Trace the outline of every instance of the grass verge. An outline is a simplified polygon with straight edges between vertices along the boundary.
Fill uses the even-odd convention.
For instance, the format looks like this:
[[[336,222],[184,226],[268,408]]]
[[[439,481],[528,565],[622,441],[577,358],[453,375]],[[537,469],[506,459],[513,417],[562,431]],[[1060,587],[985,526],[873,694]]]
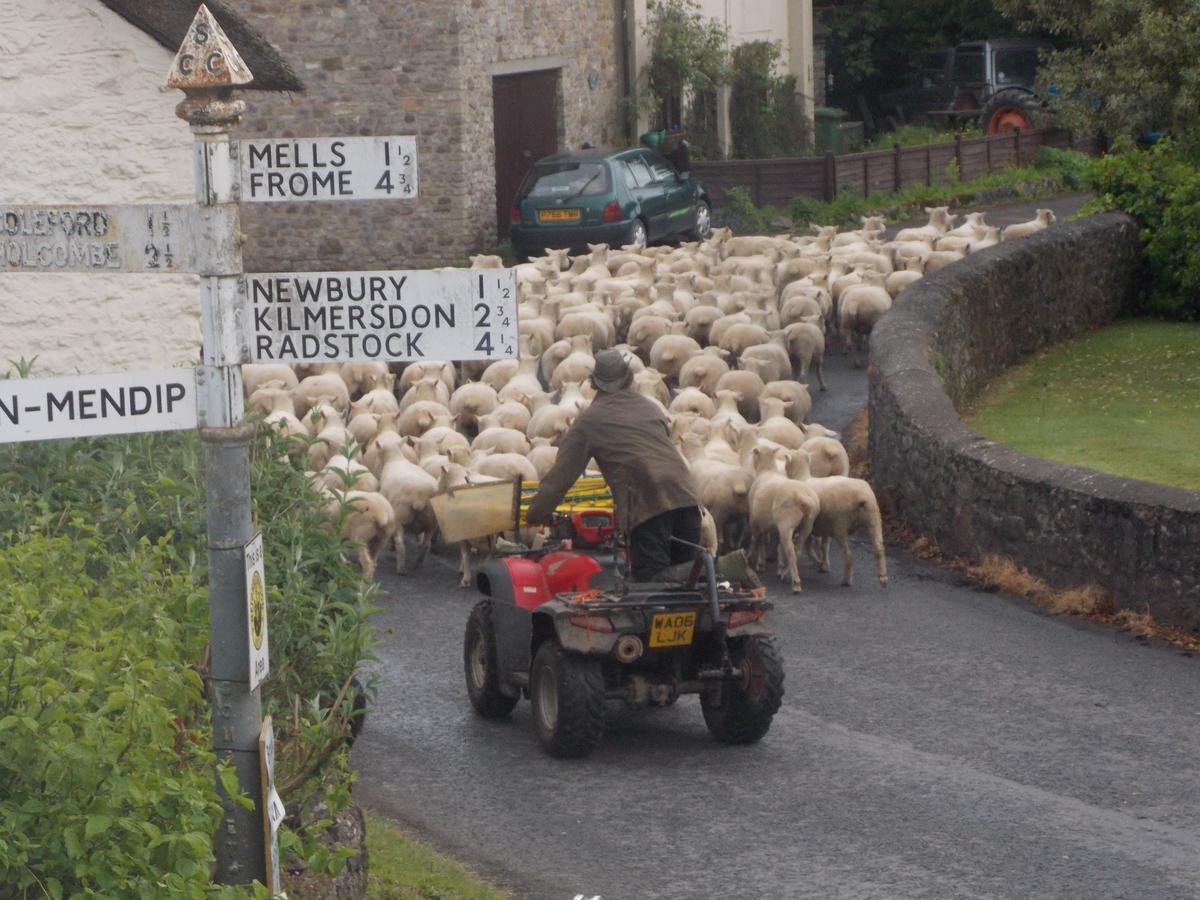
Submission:
[[[965,418],[971,428],[1024,453],[1088,467],[1113,474],[1200,491],[1200,389],[1200,324],[1128,319],[1071,342],[1057,345],[1006,372],[981,395]]]
[[[414,840],[393,822],[365,809],[369,863],[367,896],[372,900],[508,900],[508,893],[483,881],[460,863]]]

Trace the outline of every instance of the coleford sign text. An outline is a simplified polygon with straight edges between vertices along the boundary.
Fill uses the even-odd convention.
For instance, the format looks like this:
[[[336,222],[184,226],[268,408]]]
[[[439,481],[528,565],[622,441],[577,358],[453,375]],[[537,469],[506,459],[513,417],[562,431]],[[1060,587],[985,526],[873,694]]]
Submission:
[[[189,271],[192,263],[191,248],[196,216],[194,207],[175,205],[85,205],[0,205],[0,271],[39,272],[142,272],[163,273]]]
[[[515,357],[518,349],[517,294],[515,274],[511,269],[443,270],[261,274],[247,276],[253,362],[315,362],[445,360],[480,360]]]
[[[241,168],[241,201],[256,202],[413,199],[417,196],[417,149],[415,136],[391,136],[387,137],[345,137],[242,140],[240,146]]]

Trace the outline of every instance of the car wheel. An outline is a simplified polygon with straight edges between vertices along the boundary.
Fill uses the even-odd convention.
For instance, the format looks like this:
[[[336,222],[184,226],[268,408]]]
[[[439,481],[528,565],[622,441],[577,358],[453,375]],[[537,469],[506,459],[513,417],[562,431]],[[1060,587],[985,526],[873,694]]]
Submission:
[[[588,755],[602,740],[604,732],[604,679],[598,660],[566,651],[554,639],[543,642],[536,652],[532,666],[530,689],[535,732],[546,751],[558,758],[576,758]]]
[[[625,242],[625,246],[638,246],[645,247],[647,244],[647,232],[645,224],[639,219],[635,219],[631,226]]]
[[[478,602],[472,610],[465,630],[463,654],[466,683],[470,702],[478,714],[486,718],[502,718],[511,713],[518,701],[500,692],[498,665],[492,616],[491,600],[486,599]]]
[[[696,204],[694,226],[688,235],[694,240],[704,240],[711,234],[712,226],[711,208],[707,202],[701,200]]]
[[[751,636],[731,641],[731,654],[734,664],[741,667],[744,676],[741,682],[726,683],[718,690],[701,695],[702,712],[710,733],[721,742],[733,744],[747,744],[757,742],[766,734],[782,700],[784,676],[782,659],[773,638],[768,636]]]

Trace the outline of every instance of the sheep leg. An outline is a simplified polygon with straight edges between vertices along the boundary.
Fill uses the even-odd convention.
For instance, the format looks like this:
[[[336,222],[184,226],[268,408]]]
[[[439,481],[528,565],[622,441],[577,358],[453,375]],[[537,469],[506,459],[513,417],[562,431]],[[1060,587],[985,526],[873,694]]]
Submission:
[[[881,586],[887,587],[888,579],[882,531],[881,519],[877,514],[870,523],[869,528],[876,563],[878,580]]]
[[[820,390],[824,391],[828,389],[823,378],[822,361],[821,356],[814,354],[812,361],[812,367],[816,374]]]
[[[361,545],[357,554],[357,560],[364,579],[370,581],[374,579],[375,561],[372,557],[369,548],[365,545]]]
[[[853,570],[854,563],[847,533],[843,533],[837,536],[839,547],[841,548],[844,558],[844,578],[842,584],[848,587],[852,586]]]
[[[433,537],[433,529],[429,528],[423,532],[418,545],[417,557],[414,564],[414,568],[421,568],[430,549]]]
[[[785,569],[793,593],[800,593],[802,589],[793,537],[796,523],[790,522],[777,524],[780,560],[781,578]]]
[[[463,541],[459,543],[460,553],[460,562],[459,566],[460,580],[460,587],[466,588],[471,586],[470,569],[470,562],[471,550],[469,542]]]
[[[393,536],[393,544],[396,563],[396,573],[399,575],[408,575],[404,530],[403,526],[398,526]]]

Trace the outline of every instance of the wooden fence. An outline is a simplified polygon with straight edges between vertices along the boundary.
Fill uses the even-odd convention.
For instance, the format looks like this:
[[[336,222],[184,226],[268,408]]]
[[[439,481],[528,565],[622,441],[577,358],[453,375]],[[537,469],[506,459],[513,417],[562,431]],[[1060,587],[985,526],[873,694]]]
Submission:
[[[1043,146],[1095,152],[1095,147],[1074,144],[1068,131],[1048,128],[968,139],[957,138],[951,142],[839,155],[828,154],[823,157],[707,162],[693,162],[692,173],[707,190],[716,205],[724,202],[729,187],[744,187],[756,205],[784,206],[800,195],[830,201],[838,192],[848,190],[867,194],[897,191],[916,184],[939,184],[949,181],[948,165],[956,160],[960,179],[966,181],[1010,166],[1030,164]]]

